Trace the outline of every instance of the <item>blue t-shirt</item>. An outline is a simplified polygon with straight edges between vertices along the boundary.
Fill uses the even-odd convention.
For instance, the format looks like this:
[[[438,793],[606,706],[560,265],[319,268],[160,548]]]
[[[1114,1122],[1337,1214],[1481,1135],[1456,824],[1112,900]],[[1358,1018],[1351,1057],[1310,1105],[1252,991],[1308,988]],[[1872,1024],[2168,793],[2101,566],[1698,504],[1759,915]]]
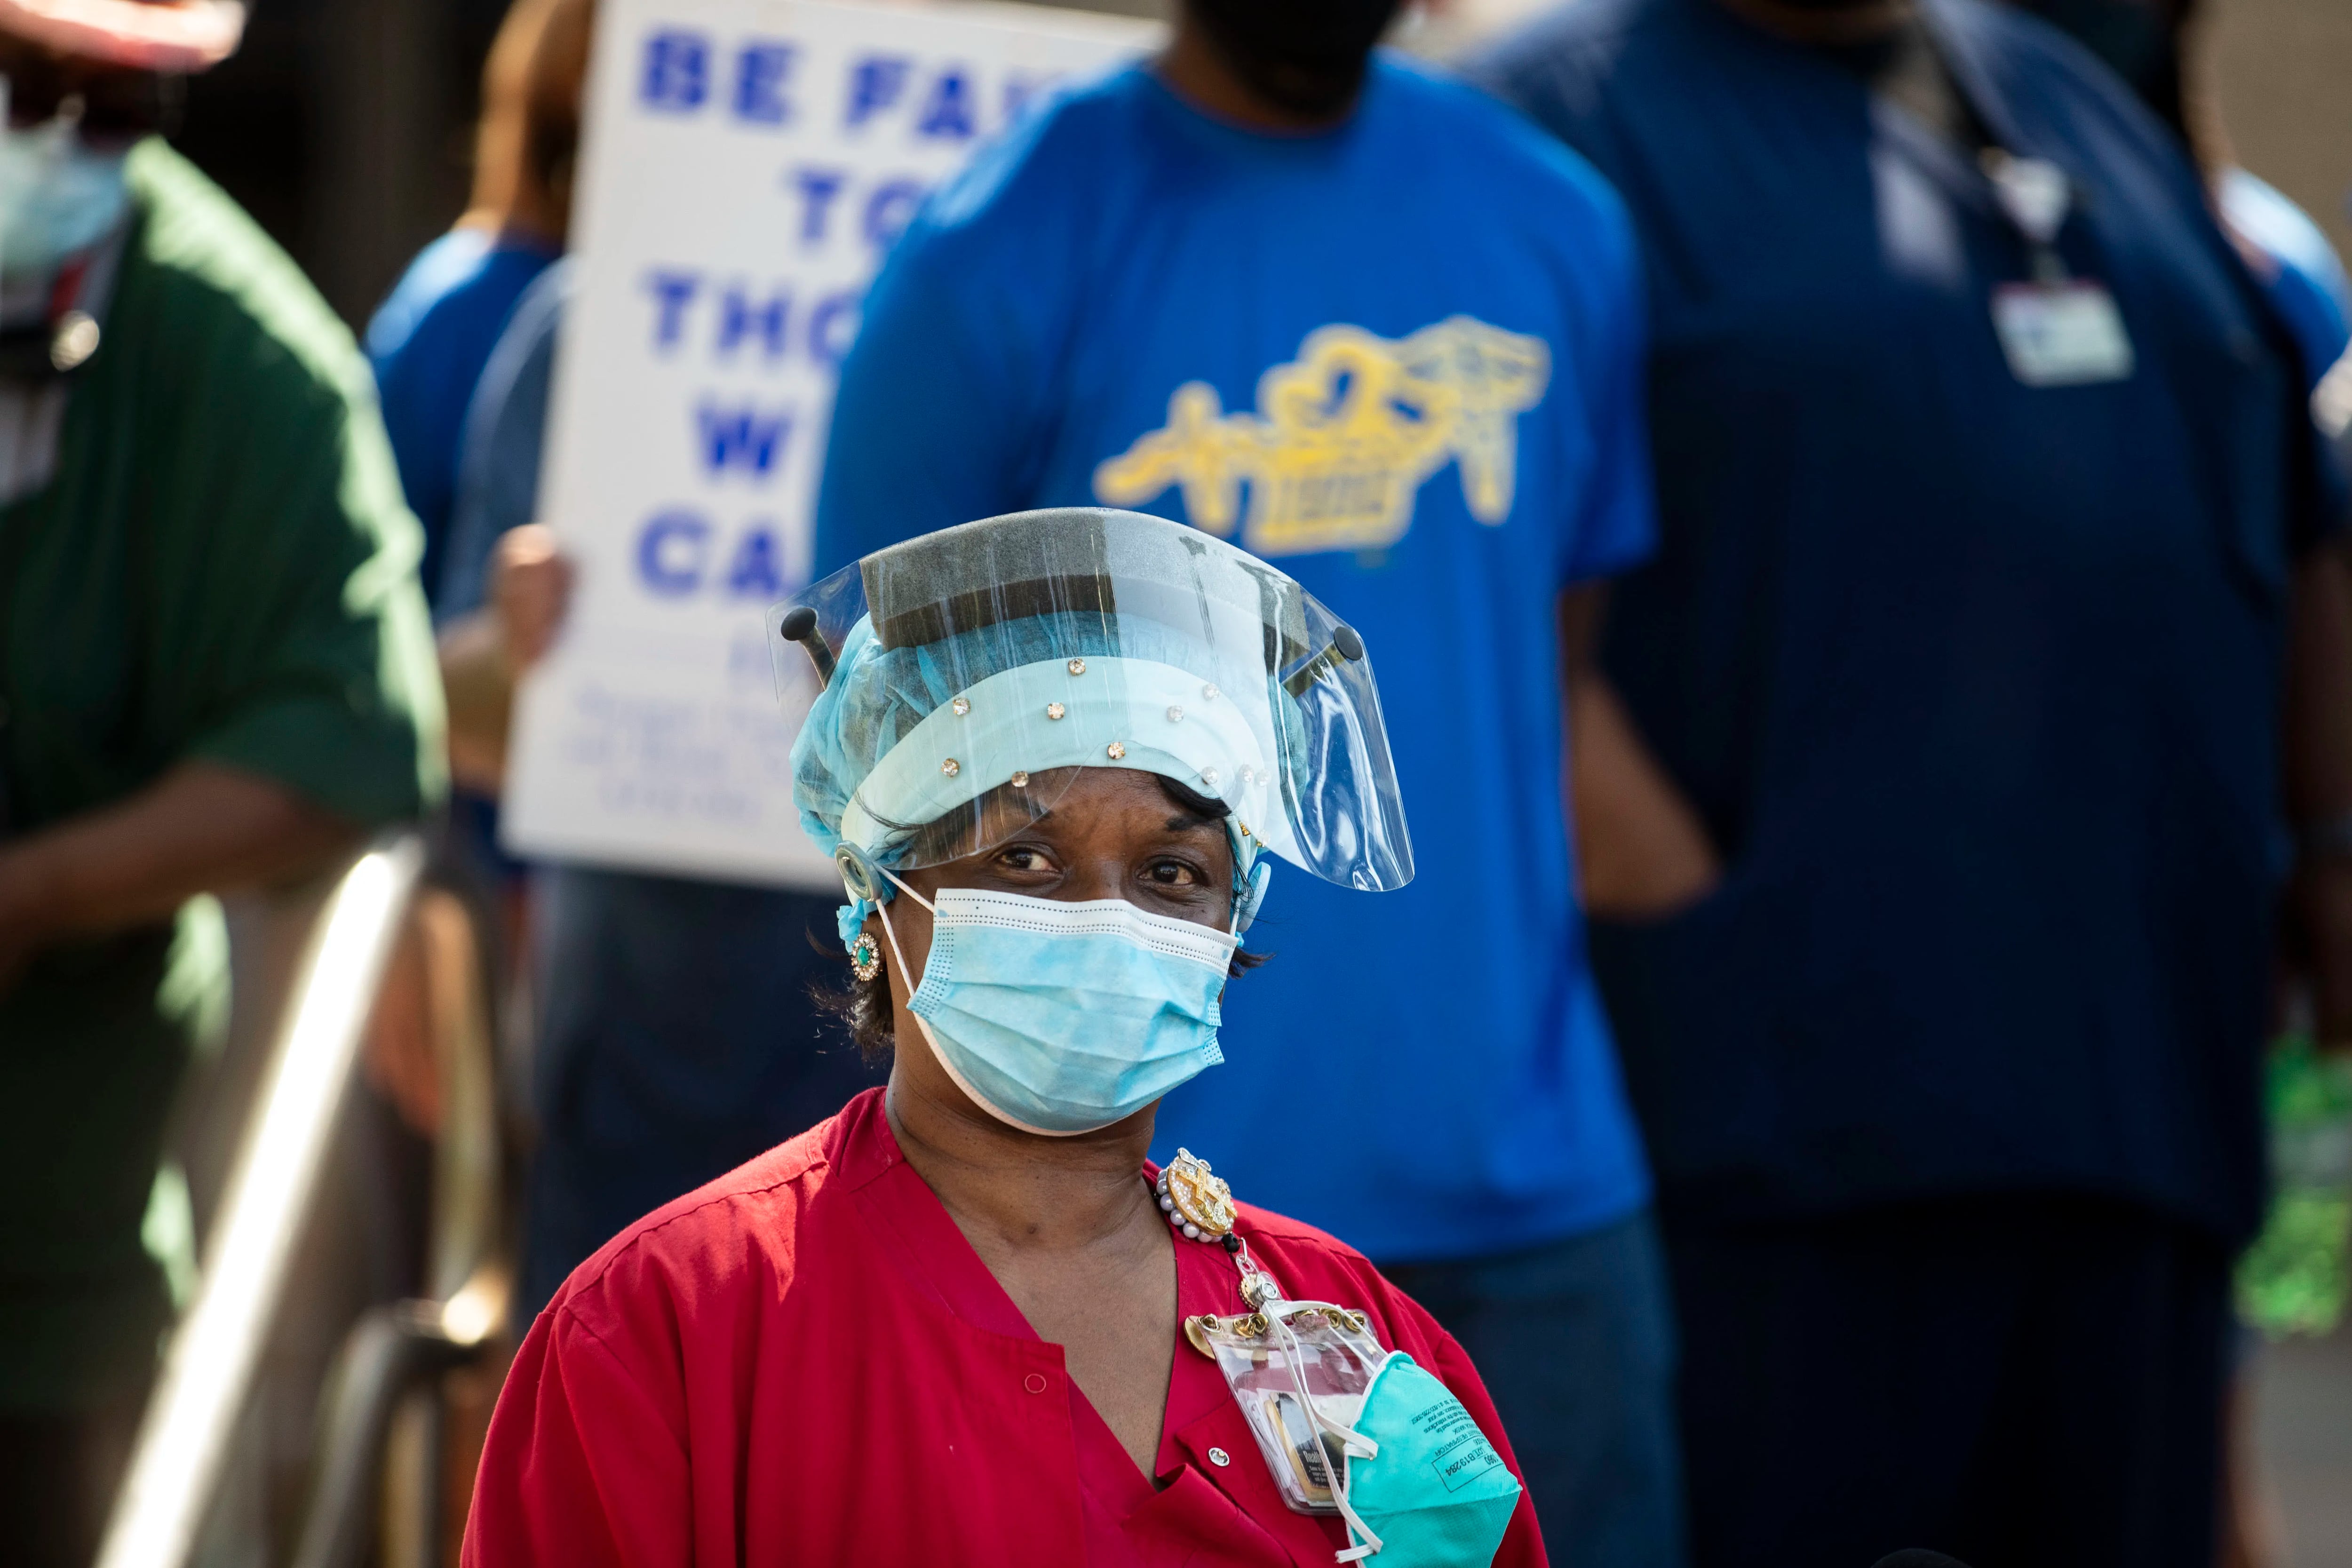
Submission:
[[[1647,1201],[1646,1175],[1584,951],[1561,799],[1562,700],[1555,605],[1564,586],[1640,560],[1654,531],[1640,403],[1641,315],[1631,234],[1616,200],[1585,165],[1485,97],[1382,57],[1349,121],[1322,135],[1261,136],[1202,117],[1141,69],[1128,69],[1058,100],[1010,133],[929,203],[878,278],[840,384],[816,523],[820,571],[942,525],[1040,505],[1112,503],[1191,521],[1273,560],[1362,631],[1373,659],[1417,859],[1417,879],[1399,893],[1349,892],[1283,868],[1249,944],[1276,956],[1227,993],[1225,1062],[1164,1102],[1160,1142],[1207,1156],[1244,1197],[1289,1211],[1388,1259],[1472,1256],[1552,1240],[1614,1221]]]
[[[425,552],[419,571],[429,599],[437,594],[467,410],[482,371],[521,293],[557,254],[543,245],[467,226],[442,236],[418,254],[369,323],[365,342],[405,497],[425,528]]]
[[[1613,595],[1602,655],[1639,729],[1703,817],[1729,868],[1719,892],[1664,923],[1595,931],[1595,952],[1666,1200],[1693,1213],[1791,1215],[1955,1194],[2045,1189],[2127,1197],[2232,1237],[2254,1223],[2263,1183],[2257,1079],[2283,844],[2276,765],[2288,574],[2320,518],[2314,443],[2293,344],[2212,216],[2184,151],[2088,54],[2034,19],[1979,0],[1927,0],[1922,11],[1958,85],[2001,146],[2059,164],[2077,193],[2056,245],[2069,271],[2113,291],[2136,362],[2121,381],[2029,387],[2005,363],[1990,310],[1993,289],[2031,276],[2030,249],[1995,202],[1980,165],[1828,58],[1743,24],[1710,0],[1586,0],[1535,25],[1479,69],[1616,182],[1647,257],[1661,552]]]

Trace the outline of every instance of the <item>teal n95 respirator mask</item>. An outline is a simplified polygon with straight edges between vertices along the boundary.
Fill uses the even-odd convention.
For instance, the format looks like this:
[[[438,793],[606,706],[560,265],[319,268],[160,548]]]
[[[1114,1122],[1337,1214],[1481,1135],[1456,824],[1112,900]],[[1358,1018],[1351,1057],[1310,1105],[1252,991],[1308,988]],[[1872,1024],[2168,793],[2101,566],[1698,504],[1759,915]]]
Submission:
[[[1505,1536],[1521,1492],[1520,1484],[1457,1397],[1404,1352],[1391,1352],[1375,1373],[1350,1435],[1356,1445],[1341,1468],[1340,1490],[1350,1532],[1350,1549],[1336,1554],[1340,1563],[1380,1557],[1421,1568],[1468,1568],[1491,1563]]]
[[[1491,1563],[1510,1524],[1523,1489],[1515,1474],[1460,1399],[1407,1353],[1381,1347],[1365,1313],[1328,1301],[1286,1300],[1244,1246],[1239,1255],[1249,1315],[1192,1320],[1187,1338],[1216,1361],[1287,1506],[1300,1512],[1338,1514],[1345,1522],[1349,1544],[1333,1554],[1340,1564],[1370,1560],[1420,1568],[1476,1568]]]

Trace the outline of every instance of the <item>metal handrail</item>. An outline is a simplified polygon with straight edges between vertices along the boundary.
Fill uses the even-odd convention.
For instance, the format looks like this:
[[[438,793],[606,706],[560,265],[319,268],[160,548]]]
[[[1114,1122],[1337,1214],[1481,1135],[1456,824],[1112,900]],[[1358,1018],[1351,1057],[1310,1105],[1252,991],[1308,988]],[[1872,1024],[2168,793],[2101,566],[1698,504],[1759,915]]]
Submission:
[[[425,858],[423,841],[404,830],[381,839],[341,877],[315,929],[219,1212],[195,1299],[172,1336],[155,1394],[149,1403],[97,1563],[99,1568],[179,1568],[187,1560],[222,1475],[231,1435],[248,1401],[262,1348],[283,1297],[289,1257],[307,1213],[362,1035]]]
[[[478,1361],[504,1309],[504,1279],[486,1269],[483,1277],[448,1302],[407,1301],[374,1308],[362,1317],[344,1342],[323,1398],[316,1470],[293,1563],[294,1568],[341,1568],[364,1561],[392,1422],[402,1400],[415,1388]],[[429,1527],[438,1531],[437,1475],[429,1475],[424,1513]]]
[[[444,1381],[449,1373],[481,1363],[507,1319],[510,1280],[499,1243],[505,1209],[487,945],[467,921],[472,961],[454,991],[436,991],[432,1029],[441,1089],[425,1284],[433,1300],[403,1301],[370,1310],[349,1331],[324,1385],[308,1490],[290,1568],[358,1568],[374,1545],[385,1568],[438,1568],[446,1521],[443,1467]],[[417,919],[432,945],[437,914],[463,901],[420,902]]]

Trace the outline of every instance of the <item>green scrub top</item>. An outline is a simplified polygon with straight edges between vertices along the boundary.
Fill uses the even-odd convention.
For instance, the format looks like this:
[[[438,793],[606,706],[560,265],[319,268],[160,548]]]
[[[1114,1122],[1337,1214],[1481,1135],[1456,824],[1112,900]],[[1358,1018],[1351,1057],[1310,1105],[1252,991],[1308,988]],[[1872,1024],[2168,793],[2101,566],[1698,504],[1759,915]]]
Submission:
[[[0,761],[8,835],[24,835],[131,795],[182,762],[203,760],[272,779],[351,822],[371,825],[416,816],[441,788],[440,698],[431,634],[415,575],[421,532],[404,506],[366,366],[349,333],[293,264],[226,195],[162,142],[150,140],[130,156],[133,215],[97,352],[71,386],[51,482],[0,511]],[[71,1411],[135,1391],[150,1374],[168,1301],[140,1235],[173,1103],[193,1047],[226,1015],[227,954],[216,908],[205,900],[165,924],[45,951],[0,996],[0,1412]]]

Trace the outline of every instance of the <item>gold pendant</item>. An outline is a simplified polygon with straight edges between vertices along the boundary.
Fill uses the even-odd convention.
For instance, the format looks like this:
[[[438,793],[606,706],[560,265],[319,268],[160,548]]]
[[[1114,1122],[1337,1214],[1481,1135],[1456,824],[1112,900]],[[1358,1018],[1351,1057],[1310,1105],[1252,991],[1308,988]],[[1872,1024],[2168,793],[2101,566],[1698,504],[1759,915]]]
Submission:
[[[1190,1239],[1213,1241],[1231,1234],[1237,1215],[1228,1183],[1213,1175],[1208,1163],[1180,1148],[1174,1159],[1160,1173],[1156,1186],[1159,1205],[1172,1225]]]

